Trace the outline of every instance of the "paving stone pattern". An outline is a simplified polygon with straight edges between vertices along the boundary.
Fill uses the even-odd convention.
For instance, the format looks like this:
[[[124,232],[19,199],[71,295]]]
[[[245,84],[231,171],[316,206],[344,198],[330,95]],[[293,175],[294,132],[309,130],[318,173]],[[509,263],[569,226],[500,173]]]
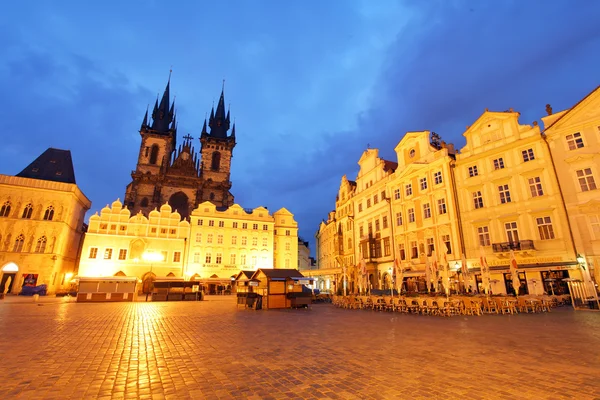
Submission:
[[[0,301],[0,399],[187,399],[457,399],[600,399],[600,312],[575,312],[568,308],[557,309],[548,314],[443,318],[372,311],[338,309],[329,304],[315,304],[311,309],[255,311],[236,307],[234,296],[209,297],[204,302],[81,304],[56,301],[43,303]]]

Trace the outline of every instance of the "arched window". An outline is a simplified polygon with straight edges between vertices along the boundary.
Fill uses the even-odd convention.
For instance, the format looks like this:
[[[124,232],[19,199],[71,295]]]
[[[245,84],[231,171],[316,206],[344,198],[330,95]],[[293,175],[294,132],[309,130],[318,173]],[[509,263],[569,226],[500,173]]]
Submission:
[[[211,169],[214,171],[218,171],[220,168],[220,160],[221,156],[219,152],[215,152],[212,154]]]
[[[155,165],[157,162],[159,148],[157,144],[154,144],[153,146],[152,144],[150,156],[149,163]]]
[[[23,248],[24,242],[24,235],[22,234],[20,234],[16,239],[14,243],[13,252],[21,252]]]
[[[53,219],[54,214],[54,210],[53,206],[49,206],[45,211],[43,219],[45,220],[52,221]]]
[[[22,218],[29,219],[30,219],[32,214],[33,208],[32,204],[27,204],[24,209],[23,211]]]
[[[148,198],[145,197],[141,200],[140,205],[142,207],[147,207],[148,205]]]
[[[35,252],[38,253],[44,253],[45,251],[47,240],[45,236],[42,236],[42,237],[38,239],[35,249]]]
[[[10,213],[11,207],[11,203],[8,201],[4,203],[0,209],[0,217],[8,217]]]

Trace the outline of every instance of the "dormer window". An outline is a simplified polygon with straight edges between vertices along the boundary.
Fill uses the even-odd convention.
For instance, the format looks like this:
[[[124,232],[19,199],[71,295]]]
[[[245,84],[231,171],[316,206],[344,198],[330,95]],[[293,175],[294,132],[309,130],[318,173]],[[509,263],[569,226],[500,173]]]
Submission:
[[[410,158],[414,158],[414,157],[416,153],[415,149],[411,149],[409,152],[409,156]]]

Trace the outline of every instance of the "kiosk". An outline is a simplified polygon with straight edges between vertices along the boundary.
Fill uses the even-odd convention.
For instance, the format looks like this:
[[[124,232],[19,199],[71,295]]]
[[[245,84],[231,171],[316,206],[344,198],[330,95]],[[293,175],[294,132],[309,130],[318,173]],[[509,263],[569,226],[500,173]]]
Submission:
[[[77,302],[120,302],[124,301],[129,302],[134,301],[137,296],[136,288],[138,281],[138,277],[112,277],[80,277],[77,295]]]
[[[269,309],[304,307],[308,307],[312,301],[312,291],[304,286],[313,283],[313,278],[305,277],[296,269],[265,269],[257,270],[248,281],[248,287],[251,287],[253,292],[257,294],[262,302],[262,308]]]

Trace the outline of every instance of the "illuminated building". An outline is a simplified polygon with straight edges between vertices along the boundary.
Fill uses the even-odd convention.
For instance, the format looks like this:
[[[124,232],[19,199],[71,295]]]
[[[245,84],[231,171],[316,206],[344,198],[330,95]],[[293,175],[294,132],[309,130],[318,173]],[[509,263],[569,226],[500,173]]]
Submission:
[[[510,250],[514,251],[519,267],[522,291],[538,294],[544,293],[544,279],[557,279],[557,284],[562,284],[561,279],[569,277],[568,271],[575,268],[577,264],[570,236],[568,224],[550,154],[537,125],[521,125],[518,120],[520,114],[511,110],[504,112],[485,112],[463,133],[467,143],[456,157],[456,182],[467,258],[470,266],[479,267],[480,247],[484,248],[487,261],[491,271],[492,293],[512,292],[513,288],[509,272]]]
[[[310,253],[309,242],[305,241],[298,237],[298,254],[297,269],[300,271],[310,269],[311,267]]]
[[[84,228],[84,215],[91,205],[90,201],[82,192],[76,184],[70,151],[49,148],[28,166],[15,176],[0,175],[0,291],[8,290],[9,293],[19,293],[24,284],[32,286],[47,284],[49,293],[67,289],[76,270],[79,247]],[[9,288],[5,287],[9,281]]]
[[[440,140],[439,136],[428,131],[408,132],[395,148],[399,165],[388,184],[391,197],[395,255],[405,268],[404,276],[416,278],[411,280],[411,289],[416,289],[417,284],[423,291],[426,287],[424,281],[427,258],[431,259],[434,249],[437,260],[444,252],[453,267],[461,257],[462,245],[460,240],[457,207],[454,192],[453,165],[455,157],[453,145],[448,145]]]
[[[577,253],[586,259],[585,267],[588,272],[591,268],[596,281],[600,283],[600,190],[600,121],[600,87],[596,87],[592,92],[571,108],[557,113],[552,113],[552,109],[548,104],[547,109],[548,115],[542,118],[545,127],[544,134],[551,151],[568,215]]]
[[[79,267],[79,276],[88,277],[119,276],[135,276],[142,280],[147,290],[149,282],[158,277],[176,276],[181,277],[184,272],[184,260],[187,240],[191,226],[177,212],[173,212],[169,205],[165,204],[158,210],[151,211],[147,217],[140,212],[132,216],[130,211],[117,199],[110,207],[106,206],[99,212],[89,218],[89,225],[83,243]]]

